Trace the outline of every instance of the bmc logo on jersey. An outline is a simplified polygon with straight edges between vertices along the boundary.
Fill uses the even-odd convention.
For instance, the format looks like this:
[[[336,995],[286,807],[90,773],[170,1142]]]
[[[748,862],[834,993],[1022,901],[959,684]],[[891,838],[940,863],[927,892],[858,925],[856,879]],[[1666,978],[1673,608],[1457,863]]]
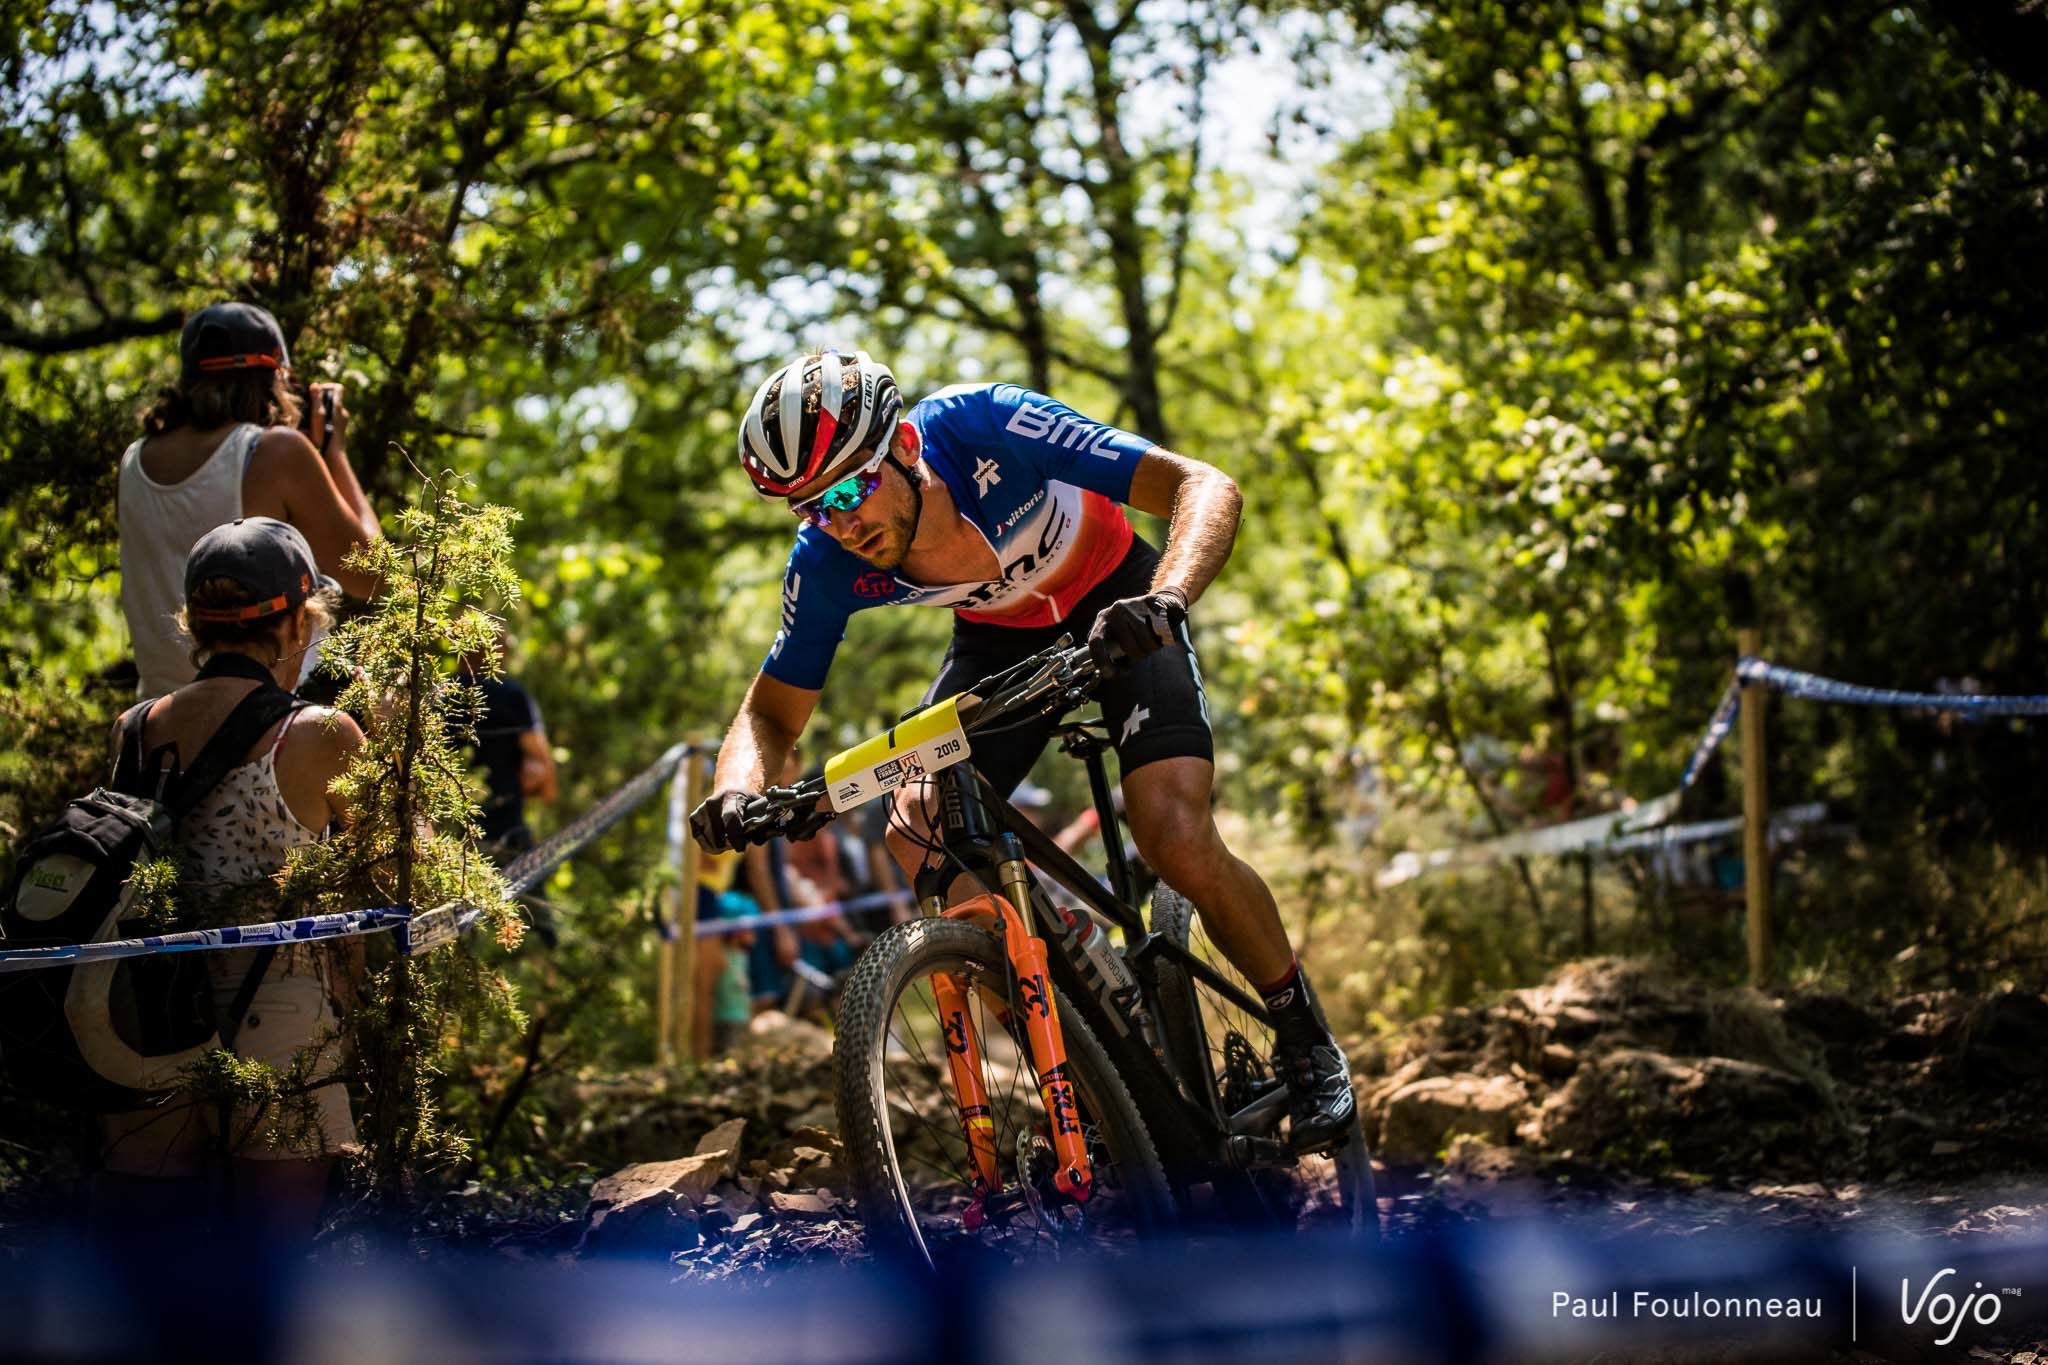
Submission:
[[[883,598],[893,595],[901,585],[893,575],[877,571],[862,573],[854,582],[853,590],[856,595],[865,599]]]
[[[1079,450],[1106,458],[1115,458],[1115,451],[1108,448],[1115,431],[1071,412],[1058,414],[1029,403],[1020,405],[1006,424],[1007,431],[1063,448]]]

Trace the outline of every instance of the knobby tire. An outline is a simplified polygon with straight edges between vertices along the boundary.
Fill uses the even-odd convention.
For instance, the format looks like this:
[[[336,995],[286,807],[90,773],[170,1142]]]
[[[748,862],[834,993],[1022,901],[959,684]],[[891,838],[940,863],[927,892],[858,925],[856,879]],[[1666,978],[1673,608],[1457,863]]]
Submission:
[[[834,1056],[836,1104],[854,1198],[872,1245],[931,1266],[935,1259],[928,1229],[921,1230],[910,1207],[912,1182],[902,1167],[890,1130],[885,1071],[890,1025],[900,999],[937,971],[965,971],[990,981],[1008,981],[1008,962],[998,937],[977,925],[934,917],[895,925],[874,940],[848,979],[839,1006]],[[1139,1236],[1162,1236],[1177,1225],[1172,1189],[1142,1117],[1104,1048],[1063,993],[1052,987],[1071,1074],[1086,1120],[1097,1126],[1103,1148],[1113,1160]],[[1016,1178],[1013,1154],[999,1148],[998,1158],[1006,1183]],[[944,1111],[927,1117],[940,1128],[957,1127],[957,1115]]]

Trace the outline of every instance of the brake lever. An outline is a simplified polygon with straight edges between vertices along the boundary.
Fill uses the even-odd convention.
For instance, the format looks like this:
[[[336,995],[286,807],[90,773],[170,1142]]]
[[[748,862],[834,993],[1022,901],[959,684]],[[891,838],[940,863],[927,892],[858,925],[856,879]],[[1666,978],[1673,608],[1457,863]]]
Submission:
[[[815,833],[837,818],[837,811],[815,809],[815,804],[824,794],[823,785],[809,782],[790,787],[771,787],[750,799],[743,809],[743,819],[747,821],[746,839],[749,844],[765,844],[777,837],[801,839]]]

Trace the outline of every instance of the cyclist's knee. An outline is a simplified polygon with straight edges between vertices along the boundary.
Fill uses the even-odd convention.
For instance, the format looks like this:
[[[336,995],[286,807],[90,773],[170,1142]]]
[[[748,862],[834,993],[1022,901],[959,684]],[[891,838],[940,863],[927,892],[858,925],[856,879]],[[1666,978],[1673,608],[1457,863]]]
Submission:
[[[1132,834],[1140,856],[1168,883],[1182,889],[1199,885],[1208,877],[1225,851],[1208,809],[1202,807],[1149,812],[1145,818],[1132,820]]]

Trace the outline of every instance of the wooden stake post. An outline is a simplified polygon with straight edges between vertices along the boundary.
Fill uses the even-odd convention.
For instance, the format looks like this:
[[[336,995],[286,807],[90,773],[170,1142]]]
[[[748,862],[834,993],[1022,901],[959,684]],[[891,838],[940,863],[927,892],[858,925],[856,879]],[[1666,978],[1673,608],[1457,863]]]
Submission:
[[[1743,685],[1740,705],[1747,940],[1750,984],[1760,989],[1769,981],[1772,947],[1771,900],[1771,861],[1765,727],[1766,688],[1760,682]],[[1754,596],[1747,574],[1732,577],[1728,586],[1730,615],[1736,628],[1739,657],[1759,657],[1761,646]]]
[[[667,1066],[672,1060],[674,989],[676,943],[663,939],[657,946],[657,963],[655,1045],[655,1061],[658,1066]],[[671,920],[674,920],[675,896],[672,891],[665,895]]]
[[[677,913],[678,936],[675,944],[673,1026],[673,1056],[682,1061],[697,1060],[694,1025],[696,1005],[696,944],[695,925],[700,862],[699,846],[685,827],[676,852],[678,876]],[[707,774],[705,757],[693,744],[677,774],[684,817],[703,800]]]
[[[687,816],[701,798],[704,758],[692,747],[683,757],[672,780],[669,795],[667,856],[677,878],[665,894],[667,920],[676,930],[677,938],[660,942],[657,952],[655,1051],[658,1066],[691,1057],[692,1018],[695,952],[694,924],[698,850],[687,826]]]

